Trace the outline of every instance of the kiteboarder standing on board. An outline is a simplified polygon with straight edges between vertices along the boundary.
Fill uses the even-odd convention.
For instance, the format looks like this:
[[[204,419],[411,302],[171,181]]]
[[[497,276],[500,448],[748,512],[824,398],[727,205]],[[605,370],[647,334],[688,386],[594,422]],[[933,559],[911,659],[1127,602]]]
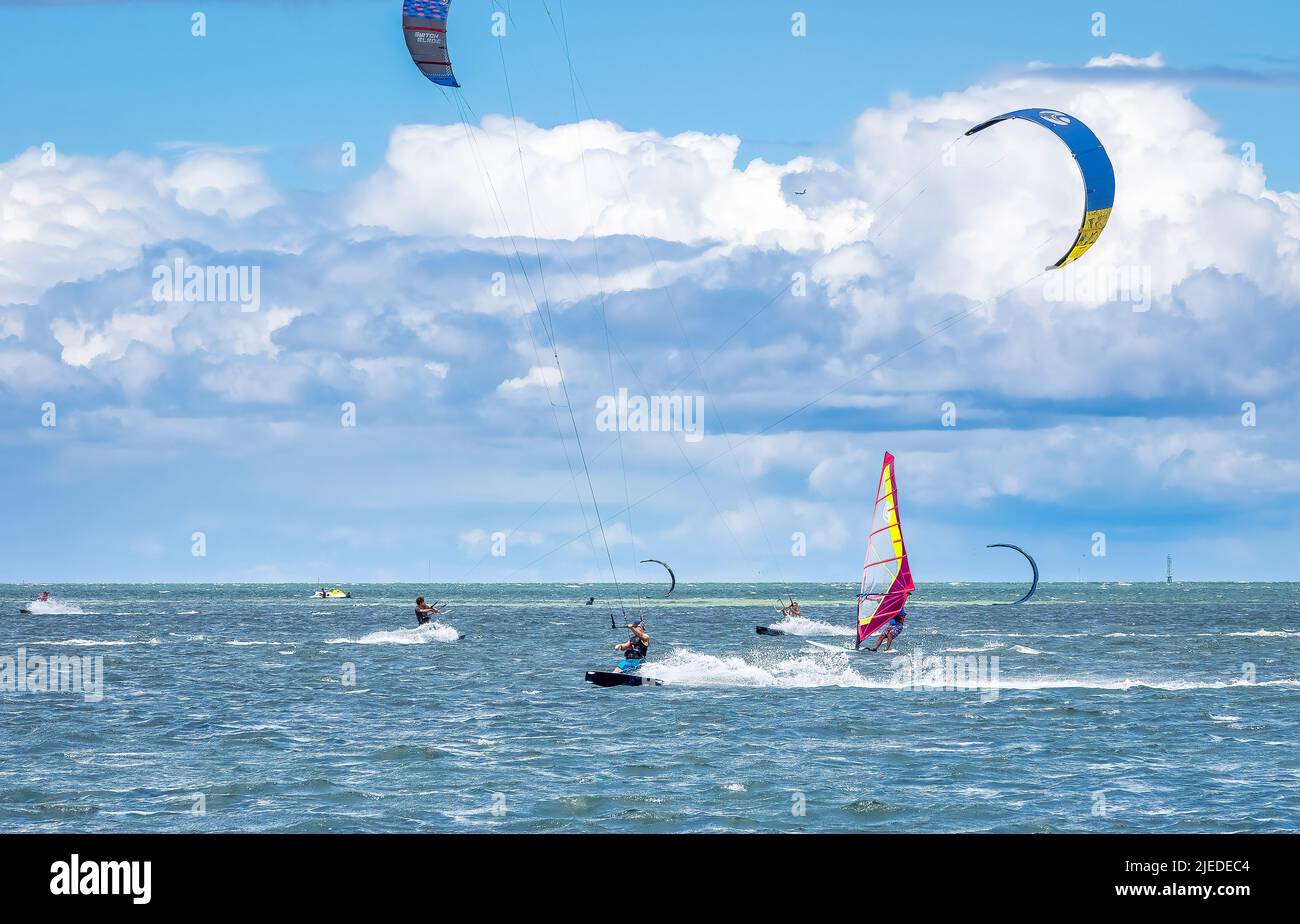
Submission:
[[[628,641],[614,646],[615,650],[623,652],[624,657],[614,669],[614,673],[632,672],[639,669],[648,652],[648,648],[651,640],[644,626],[644,619],[639,622],[625,626],[633,633]]]
[[[903,630],[906,615],[905,608],[901,610],[884,625],[875,646],[869,650],[874,652],[878,651],[882,642],[886,642],[885,650],[889,651],[892,647],[892,642]]]
[[[780,613],[784,616],[794,618],[798,618],[801,616],[799,604],[791,597],[789,606],[781,608]]]

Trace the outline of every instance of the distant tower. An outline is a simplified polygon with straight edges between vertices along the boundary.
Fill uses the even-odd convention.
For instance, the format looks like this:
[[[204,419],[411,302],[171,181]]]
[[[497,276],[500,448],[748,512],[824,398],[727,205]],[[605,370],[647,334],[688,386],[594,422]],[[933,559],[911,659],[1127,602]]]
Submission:
[[[1173,584],[1172,559],[1172,555],[1167,555],[1167,573],[1166,578],[1167,584]]]

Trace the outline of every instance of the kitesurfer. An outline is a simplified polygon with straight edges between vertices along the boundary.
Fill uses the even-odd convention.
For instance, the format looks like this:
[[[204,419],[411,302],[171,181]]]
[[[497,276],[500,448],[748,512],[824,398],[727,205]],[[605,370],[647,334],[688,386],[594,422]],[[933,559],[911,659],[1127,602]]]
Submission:
[[[628,641],[614,646],[615,650],[623,652],[623,660],[614,668],[613,673],[631,672],[638,669],[647,655],[651,637],[646,632],[643,621],[625,626],[632,634]]]
[[[39,601],[42,602],[49,602],[50,598],[49,592],[43,592],[40,594]]]
[[[789,606],[783,607],[780,611],[782,615],[792,618],[799,618],[801,615],[799,605],[792,597]]]
[[[437,605],[428,605],[423,596],[418,596],[415,602],[417,620],[419,625],[424,625],[430,622],[433,615],[439,615],[443,612],[435,607]]]
[[[589,597],[585,604],[585,605],[589,606],[593,605],[595,601],[595,597]]]
[[[878,651],[882,642],[886,642],[885,650],[889,651],[892,647],[892,642],[903,630],[906,615],[905,610],[902,610],[888,621],[883,628],[874,647],[869,650],[874,652]]]

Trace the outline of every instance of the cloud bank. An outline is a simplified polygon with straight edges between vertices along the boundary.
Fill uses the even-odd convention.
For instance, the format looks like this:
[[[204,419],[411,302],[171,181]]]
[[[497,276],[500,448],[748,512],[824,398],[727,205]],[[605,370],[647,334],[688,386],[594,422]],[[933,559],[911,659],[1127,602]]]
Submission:
[[[692,131],[669,136],[593,120],[545,128],[490,115],[475,125],[401,125],[393,131],[383,164],[338,196],[308,204],[271,184],[253,152],[184,151],[174,161],[126,154],[104,159],[31,149],[0,167],[0,376],[8,449],[41,453],[48,471],[114,478],[120,460],[157,454],[280,468],[298,464],[303,484],[337,482],[341,471],[298,459],[307,433],[340,465],[384,485],[333,484],[332,501],[346,518],[377,510],[395,518],[433,497],[447,504],[446,548],[460,560],[545,500],[522,545],[538,553],[595,527],[568,409],[581,430],[601,513],[633,508],[619,521],[627,550],[658,538],[695,551],[715,575],[751,576],[799,529],[819,537],[817,562],[783,562],[790,572],[826,577],[867,516],[862,502],[882,448],[893,449],[924,520],[966,530],[973,515],[1004,522],[1033,510],[1038,531],[1056,514],[1078,530],[1134,527],[1134,511],[1198,510],[1196,527],[1296,505],[1296,308],[1300,291],[1300,195],[1270,187],[1264,170],[1226,142],[1159,57],[1112,56],[1070,73],[1040,67],[930,98],[899,97],[858,117],[845,159],[738,160],[740,138]],[[1082,203],[1078,172],[1057,140],[1033,126],[1009,123],[965,140],[963,130],[991,115],[1031,105],[1059,109],[1084,119],[1104,141],[1118,174],[1116,207],[1102,240],[1079,263],[1052,275],[1041,272],[1072,240]],[[623,386],[638,394],[701,394],[710,435],[694,446],[675,434],[607,434],[594,430],[594,402]],[[154,297],[156,271],[178,259],[195,266],[257,267],[261,306]],[[586,537],[517,579],[593,567]],[[275,516],[292,517],[285,472],[264,479]],[[37,424],[46,401],[64,415],[54,435]]]

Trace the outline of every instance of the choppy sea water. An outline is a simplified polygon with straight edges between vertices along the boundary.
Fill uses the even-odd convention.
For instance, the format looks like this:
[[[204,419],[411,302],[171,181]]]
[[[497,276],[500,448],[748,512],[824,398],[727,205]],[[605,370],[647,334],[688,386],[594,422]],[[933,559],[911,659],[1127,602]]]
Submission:
[[[1293,831],[1300,827],[1300,584],[1048,584],[1024,607],[992,606],[1019,595],[1019,585],[926,585],[914,596],[897,656],[857,655],[811,646],[849,644],[854,586],[680,585],[670,600],[627,600],[630,612],[644,606],[653,643],[644,672],[666,682],[654,689],[599,689],[582,681],[586,669],[610,669],[625,633],[608,627],[613,588],[596,585],[453,586],[355,585],[349,600],[312,600],[310,587],[283,585],[86,585],[54,587],[55,610],[19,616],[35,595],[33,588],[0,585],[0,831],[557,832],[1122,832]],[[14,689],[20,647],[24,657],[103,656],[103,696]],[[410,601],[419,593],[452,602],[444,626],[416,630]],[[783,624],[773,611],[777,591],[795,593],[808,620]],[[990,673],[996,656],[997,676],[944,673],[944,657]],[[759,638],[753,626],[774,623],[807,637]]]

